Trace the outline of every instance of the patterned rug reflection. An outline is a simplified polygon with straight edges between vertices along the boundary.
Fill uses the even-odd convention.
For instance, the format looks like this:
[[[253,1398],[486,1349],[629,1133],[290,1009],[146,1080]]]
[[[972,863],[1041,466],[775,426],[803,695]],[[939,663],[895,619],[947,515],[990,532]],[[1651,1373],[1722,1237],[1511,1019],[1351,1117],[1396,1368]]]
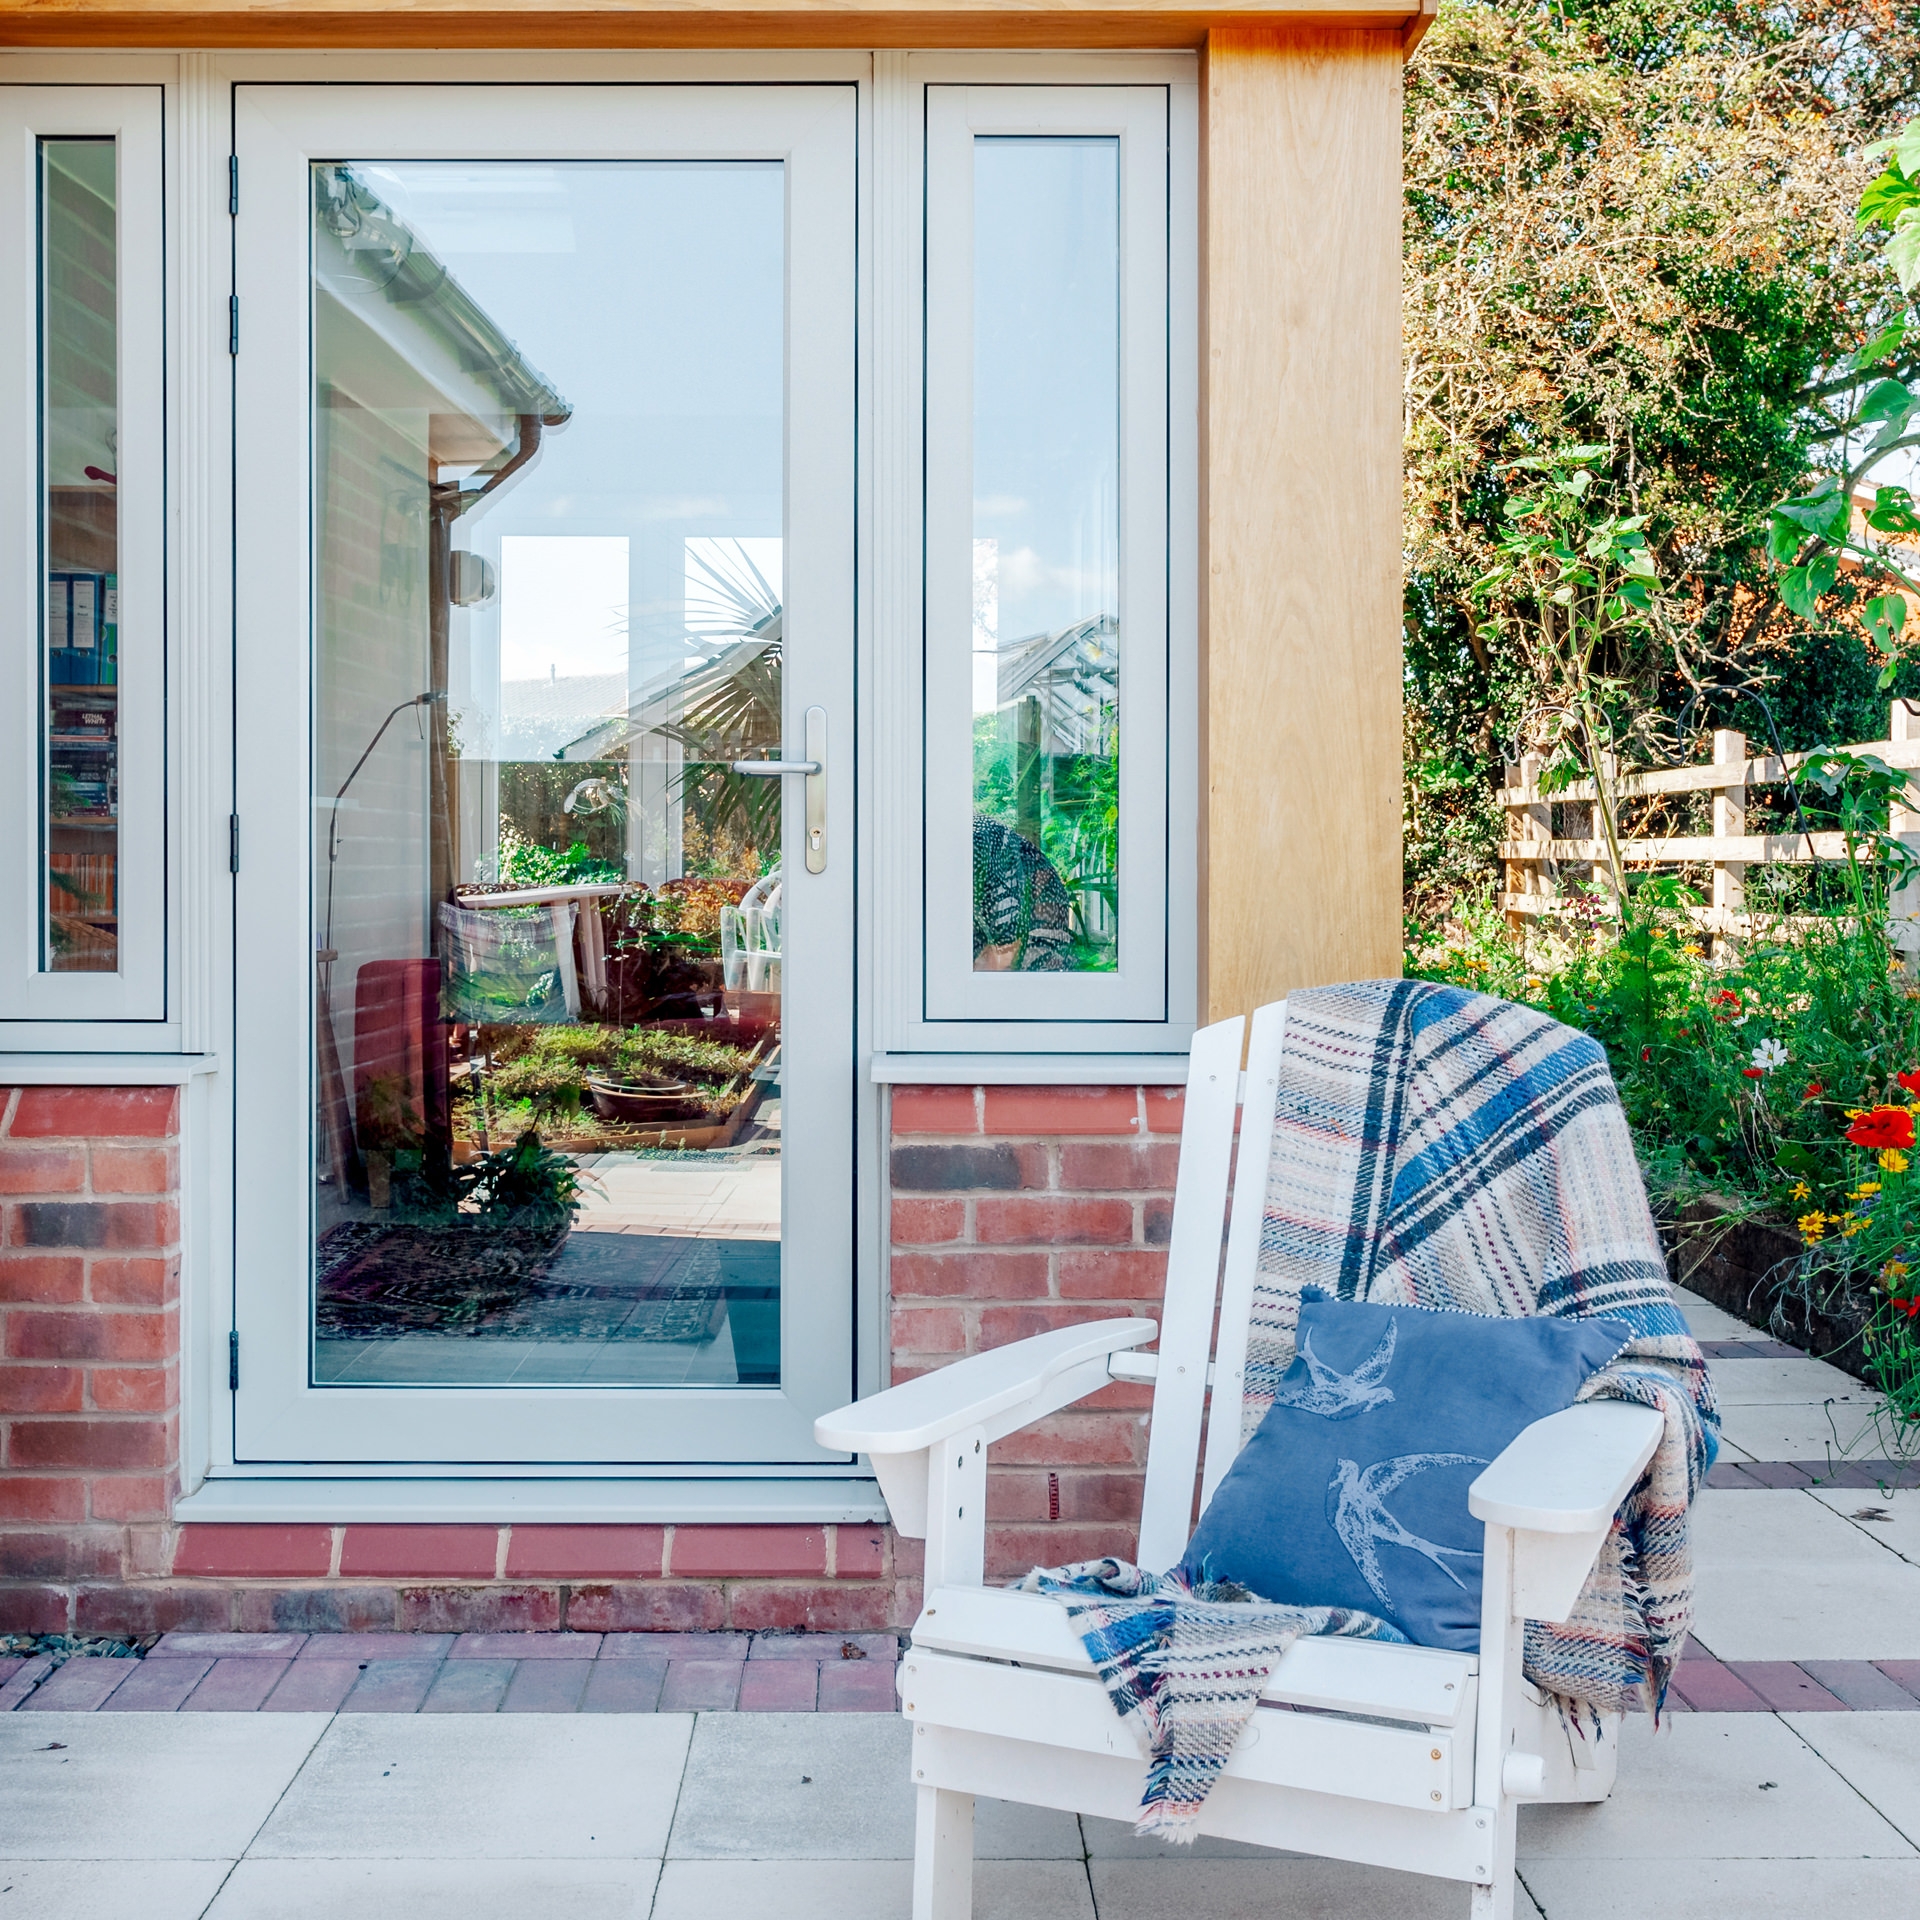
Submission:
[[[323,1341],[378,1339],[403,1334],[510,1340],[701,1342],[715,1337],[728,1303],[773,1303],[779,1292],[779,1243],[584,1231],[445,1229],[359,1220],[344,1222],[325,1233],[317,1249],[316,1334]]]

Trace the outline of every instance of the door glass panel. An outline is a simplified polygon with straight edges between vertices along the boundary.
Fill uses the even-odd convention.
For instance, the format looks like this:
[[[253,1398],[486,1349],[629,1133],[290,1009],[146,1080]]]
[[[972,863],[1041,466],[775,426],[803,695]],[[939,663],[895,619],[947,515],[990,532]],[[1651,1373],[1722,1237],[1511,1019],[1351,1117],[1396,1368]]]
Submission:
[[[1119,141],[1107,137],[980,138],[974,140],[973,593],[973,937],[975,970],[1113,971],[1118,960],[1119,592]]]
[[[363,162],[313,166],[312,319],[314,497],[314,1381],[315,1385],[777,1385],[781,1374],[781,781],[736,775],[733,761],[777,754],[781,742],[785,212],[780,163]]]
[[[119,969],[118,888],[119,846],[118,523],[117,153],[113,138],[40,140],[40,358],[45,700],[42,716],[41,969],[50,972],[115,972]]]

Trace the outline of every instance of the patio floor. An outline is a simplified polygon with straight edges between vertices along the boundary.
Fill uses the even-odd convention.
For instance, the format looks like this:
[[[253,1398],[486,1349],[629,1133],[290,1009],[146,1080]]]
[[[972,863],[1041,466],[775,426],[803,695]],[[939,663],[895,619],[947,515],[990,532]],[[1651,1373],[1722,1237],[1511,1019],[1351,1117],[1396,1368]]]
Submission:
[[[26,1661],[0,1677],[0,1851],[0,1915],[52,1920],[499,1920],[562,1911],[573,1920],[688,1920],[759,1905],[789,1920],[905,1920],[912,1822],[905,1725],[889,1711],[893,1644],[887,1636],[179,1636],[139,1660]],[[1825,1441],[1854,1439],[1869,1408],[1858,1384],[1683,1296],[1738,1431],[1699,1510],[1699,1627],[1664,1728],[1630,1724],[1617,1792],[1605,1807],[1522,1810],[1522,1920],[1603,1920],[1657,1910],[1664,1920],[1796,1920],[1920,1911],[1920,1494],[1867,1471],[1831,1472]],[[1179,1855],[1109,1822],[982,1803],[976,1920],[1397,1920],[1466,1914],[1465,1890],[1447,1883],[1207,1842]]]

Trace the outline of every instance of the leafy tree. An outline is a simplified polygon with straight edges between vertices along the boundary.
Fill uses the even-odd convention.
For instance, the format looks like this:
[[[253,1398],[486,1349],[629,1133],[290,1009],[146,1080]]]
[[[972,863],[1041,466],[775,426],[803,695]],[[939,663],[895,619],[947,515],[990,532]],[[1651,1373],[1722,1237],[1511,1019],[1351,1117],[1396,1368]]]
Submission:
[[[1887,293],[1876,242],[1857,231],[1854,210],[1876,167],[1862,149],[1903,122],[1920,92],[1920,9],[1856,0],[1564,0],[1452,0],[1409,67],[1406,102],[1407,814],[1409,913],[1431,923],[1490,875],[1502,762],[1526,749],[1587,759],[1630,739],[1635,758],[1694,757],[1702,729],[1733,724],[1791,747],[1846,738],[1878,671],[1864,593],[1847,577],[1798,614],[1778,602],[1765,544],[1771,507],[1801,499],[1842,442],[1866,376],[1904,379],[1908,344],[1920,372],[1920,333],[1904,335],[1867,369],[1849,361],[1886,327]],[[1556,591],[1588,592],[1541,548],[1521,567],[1512,542],[1547,533],[1552,516],[1509,512],[1580,471],[1589,475],[1578,552],[1602,520],[1639,537],[1648,602],[1585,630],[1589,724],[1570,724],[1566,648],[1550,640]]]

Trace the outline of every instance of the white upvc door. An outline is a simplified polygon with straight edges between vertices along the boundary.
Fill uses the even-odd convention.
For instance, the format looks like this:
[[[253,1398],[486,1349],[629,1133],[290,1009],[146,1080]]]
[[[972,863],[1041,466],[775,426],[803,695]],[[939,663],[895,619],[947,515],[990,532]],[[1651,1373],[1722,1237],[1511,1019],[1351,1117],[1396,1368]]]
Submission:
[[[699,1471],[820,1467],[811,1421],[853,1393],[856,90],[850,85],[239,85],[235,94],[236,1463]]]

